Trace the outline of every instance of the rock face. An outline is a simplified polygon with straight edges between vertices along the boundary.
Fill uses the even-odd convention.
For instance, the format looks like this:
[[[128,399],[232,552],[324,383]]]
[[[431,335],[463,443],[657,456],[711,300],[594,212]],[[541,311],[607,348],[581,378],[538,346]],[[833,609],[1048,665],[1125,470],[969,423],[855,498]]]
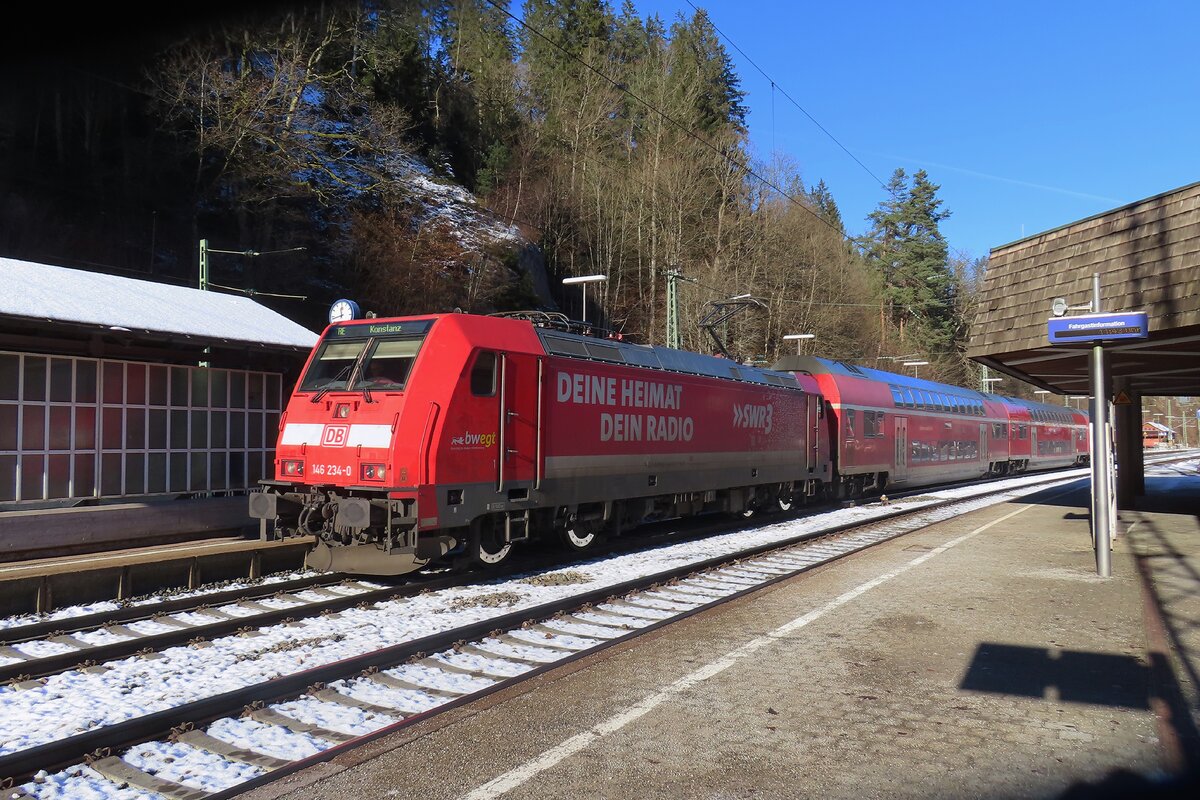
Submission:
[[[467,252],[516,254],[504,259],[514,273],[513,281],[521,281],[526,275],[542,309],[559,310],[552,293],[543,253],[537,244],[529,240],[517,226],[479,204],[475,196],[464,187],[435,176],[431,168],[412,156],[404,160],[405,179],[410,188],[412,200],[423,210],[418,216],[419,224],[447,225],[457,241]]]

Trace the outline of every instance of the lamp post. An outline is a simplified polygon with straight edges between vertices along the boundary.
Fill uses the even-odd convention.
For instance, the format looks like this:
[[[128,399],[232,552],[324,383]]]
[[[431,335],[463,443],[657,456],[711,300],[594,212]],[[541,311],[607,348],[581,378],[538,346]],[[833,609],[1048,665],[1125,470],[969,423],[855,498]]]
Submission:
[[[815,334],[809,333],[803,333],[799,334],[790,334],[782,336],[783,340],[795,340],[797,343],[797,354],[800,355],[803,349],[803,342],[806,340],[815,338]]]
[[[914,368],[914,378],[918,377],[919,369],[918,371],[919,366],[926,365],[930,363],[926,360],[922,360],[918,361],[907,361],[901,362],[906,366],[910,366]]]
[[[989,393],[993,391],[992,384],[1003,381],[1003,379],[999,377],[984,377],[980,379],[984,386],[983,391]]]
[[[594,275],[573,277],[566,278],[562,281],[564,285],[573,285],[578,284],[582,286],[582,321],[586,324],[586,304],[587,284],[592,283],[598,283],[607,281],[607,275],[601,274]]]
[[[1050,394],[1051,392],[1048,390],[1035,390],[1034,394],[1038,396],[1039,402],[1046,402],[1041,396]]]

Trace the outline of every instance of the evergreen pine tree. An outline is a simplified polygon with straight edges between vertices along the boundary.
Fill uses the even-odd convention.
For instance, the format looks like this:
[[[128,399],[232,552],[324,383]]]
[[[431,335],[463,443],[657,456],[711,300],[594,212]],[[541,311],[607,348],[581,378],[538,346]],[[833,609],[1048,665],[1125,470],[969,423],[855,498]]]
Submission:
[[[925,170],[916,171],[909,182],[903,169],[897,169],[890,178],[887,188],[889,195],[868,217],[873,228],[859,244],[865,258],[876,270],[882,282],[884,298],[890,309],[891,321],[903,329],[907,326],[906,338],[911,338],[928,353],[936,357],[950,354],[959,346],[962,327],[957,304],[958,281],[950,268],[947,245],[938,225],[950,215],[936,195],[939,186],[931,182]]]
[[[820,179],[816,187],[808,192],[809,199],[817,212],[824,220],[844,234],[845,230],[840,211],[832,194],[829,190],[823,179]]]

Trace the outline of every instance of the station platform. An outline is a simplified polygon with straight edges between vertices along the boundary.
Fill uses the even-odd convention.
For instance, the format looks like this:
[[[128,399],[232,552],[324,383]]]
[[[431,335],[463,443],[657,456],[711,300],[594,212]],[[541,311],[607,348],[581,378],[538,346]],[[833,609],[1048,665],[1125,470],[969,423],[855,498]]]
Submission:
[[[418,724],[247,794],[252,799],[329,797],[514,798],[953,798],[1197,797],[1200,739],[1200,475],[1196,463],[1147,469],[1147,493],[1136,511],[1122,511],[1109,579],[1097,577],[1089,530],[1087,481],[1076,482],[965,515],[809,572]]]

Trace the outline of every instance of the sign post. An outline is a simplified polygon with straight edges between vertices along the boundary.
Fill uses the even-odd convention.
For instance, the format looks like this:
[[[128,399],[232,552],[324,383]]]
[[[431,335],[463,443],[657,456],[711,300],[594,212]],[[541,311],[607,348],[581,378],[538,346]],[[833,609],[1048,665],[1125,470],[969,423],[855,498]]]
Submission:
[[[1091,434],[1092,512],[1092,531],[1095,550],[1097,574],[1103,577],[1111,576],[1111,554],[1113,523],[1117,516],[1113,508],[1114,467],[1109,432],[1109,403],[1106,386],[1104,342],[1148,338],[1148,319],[1146,313],[1101,313],[1099,273],[1094,273],[1091,309],[1094,313],[1072,317],[1060,316],[1068,309],[1054,307],[1055,318],[1048,321],[1048,337],[1051,345],[1091,344],[1091,351],[1089,360],[1091,393],[1093,398],[1090,429]]]

